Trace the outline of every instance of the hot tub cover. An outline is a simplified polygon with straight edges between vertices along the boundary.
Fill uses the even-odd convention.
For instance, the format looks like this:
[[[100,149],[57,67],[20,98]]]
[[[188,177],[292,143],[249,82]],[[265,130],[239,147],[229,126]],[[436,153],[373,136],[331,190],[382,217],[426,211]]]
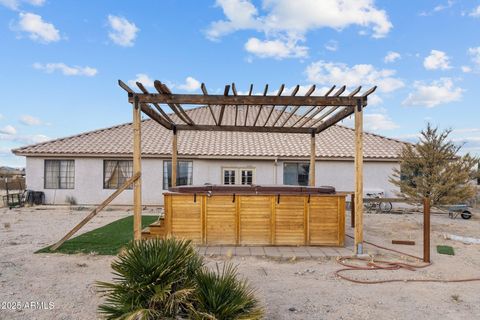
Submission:
[[[231,185],[189,185],[187,186],[179,186],[170,188],[168,192],[191,194],[197,193],[220,194],[233,194],[231,193],[240,194],[335,194],[336,192],[335,188],[331,186],[324,186],[314,187],[302,186],[280,185],[243,185],[239,186]]]

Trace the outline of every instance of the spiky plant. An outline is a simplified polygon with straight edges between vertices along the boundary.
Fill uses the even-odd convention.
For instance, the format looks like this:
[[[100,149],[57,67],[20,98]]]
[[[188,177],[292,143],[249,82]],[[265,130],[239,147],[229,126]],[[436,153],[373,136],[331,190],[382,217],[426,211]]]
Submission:
[[[97,282],[100,292],[106,296],[105,303],[99,306],[99,311],[107,319],[121,319],[142,320],[172,318],[186,314],[186,311],[191,309],[190,302],[195,291],[194,275],[202,268],[203,260],[197,255],[190,241],[171,239],[161,240],[136,241],[129,244],[126,248],[111,265],[115,276],[112,283],[102,282]]]
[[[196,319],[229,320],[230,319],[261,319],[263,316],[263,310],[256,298],[253,291],[245,280],[239,280],[237,277],[237,269],[231,264],[225,263],[221,271],[217,263],[216,272],[205,267],[198,271],[195,278],[196,285],[195,302],[194,300],[190,316]]]

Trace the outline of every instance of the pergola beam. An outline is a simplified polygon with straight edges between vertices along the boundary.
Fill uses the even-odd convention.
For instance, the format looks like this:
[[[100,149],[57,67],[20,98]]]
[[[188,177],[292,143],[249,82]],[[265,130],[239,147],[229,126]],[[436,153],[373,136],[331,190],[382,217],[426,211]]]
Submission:
[[[220,126],[206,125],[200,124],[190,125],[180,124],[175,126],[180,131],[187,130],[215,131],[226,131],[249,132],[266,132],[289,133],[299,133],[308,134],[313,130],[311,128],[289,127],[282,127],[278,126],[274,127],[266,126],[268,127],[258,126],[244,126],[224,125]]]
[[[216,125],[218,125],[218,122],[216,118],[213,110],[211,105],[208,105],[208,107],[210,111],[215,124]],[[208,92],[204,83],[201,84],[201,89],[203,93],[203,94],[207,96],[208,94]]]
[[[225,105],[280,105],[303,106],[319,106],[324,105],[336,107],[350,106],[354,107],[357,99],[345,96],[332,97],[318,96],[273,96],[239,95],[235,96],[207,95],[209,96],[190,94],[131,94],[128,101],[133,104],[134,96],[138,96],[140,103],[184,104]],[[230,87],[228,84],[226,87]]]

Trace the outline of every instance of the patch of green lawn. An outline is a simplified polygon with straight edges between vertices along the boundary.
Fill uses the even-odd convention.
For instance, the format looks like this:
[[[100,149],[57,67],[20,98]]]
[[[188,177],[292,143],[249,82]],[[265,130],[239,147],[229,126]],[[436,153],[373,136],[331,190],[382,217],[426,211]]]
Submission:
[[[90,253],[94,252],[100,255],[117,255],[120,249],[133,239],[133,216],[129,216],[118,220],[104,226],[85,233],[68,240],[54,252],[70,254],[83,253]],[[159,216],[142,216],[142,228],[146,227],[157,220]],[[50,246],[48,246],[34,253],[53,253],[50,250]]]

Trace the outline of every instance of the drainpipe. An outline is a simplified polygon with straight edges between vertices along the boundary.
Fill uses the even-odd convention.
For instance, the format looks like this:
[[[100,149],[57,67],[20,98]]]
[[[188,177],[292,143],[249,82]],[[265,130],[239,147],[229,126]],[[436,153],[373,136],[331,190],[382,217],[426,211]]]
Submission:
[[[276,186],[277,182],[277,173],[278,159],[276,156],[274,159],[274,183]]]

